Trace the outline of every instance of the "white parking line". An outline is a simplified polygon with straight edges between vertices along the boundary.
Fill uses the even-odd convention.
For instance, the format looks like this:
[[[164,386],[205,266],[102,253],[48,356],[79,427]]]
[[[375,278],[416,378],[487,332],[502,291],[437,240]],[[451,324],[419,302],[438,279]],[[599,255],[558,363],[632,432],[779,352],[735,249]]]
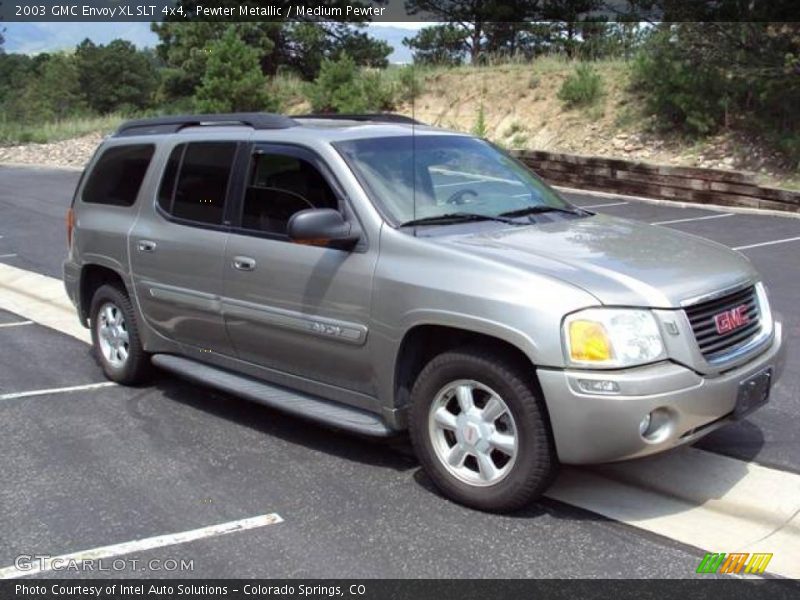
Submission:
[[[742,246],[734,247],[733,250],[742,250],[761,247],[768,246],[790,242],[800,240],[800,236],[795,237],[777,240],[765,242]]]
[[[0,255],[0,259],[8,258],[12,258],[17,256],[17,254],[15,253],[10,253],[8,254],[4,254]]]
[[[19,569],[15,566],[0,568],[0,579],[11,579],[34,575],[60,568],[72,564],[98,560],[160,548],[262,527],[283,522],[283,518],[275,513],[258,516],[205,527],[184,532],[158,536],[101,547],[42,559],[31,565],[32,569],[26,570]]]
[[[490,183],[494,182],[490,180],[469,180],[471,181],[466,181],[450,183],[442,184],[434,184],[433,187],[438,189],[439,188],[470,185],[476,185]]]
[[[580,208],[589,209],[616,206],[626,205],[630,202],[622,201],[620,202],[614,202],[583,206],[581,205],[575,205]]]
[[[722,214],[710,215],[699,217],[678,219],[663,221],[653,222],[649,224],[653,225],[664,225],[682,223],[694,221],[717,219],[735,216],[733,213],[726,213]]]
[[[8,323],[0,324],[0,328],[8,328],[20,326],[29,325],[34,323],[33,321],[27,320],[29,321],[24,321]]]
[[[113,382],[101,382],[99,383],[89,384],[66,387],[46,389],[9,393],[0,395],[0,401],[31,397],[45,395],[49,395],[61,393],[67,393],[79,391],[84,391],[116,386],[117,384]]]
[[[524,184],[521,181],[481,174],[471,173],[459,171],[455,171],[447,169],[434,167],[430,169],[431,172],[438,173],[449,176],[458,176],[470,178],[483,181],[490,181],[506,183],[520,186]]]

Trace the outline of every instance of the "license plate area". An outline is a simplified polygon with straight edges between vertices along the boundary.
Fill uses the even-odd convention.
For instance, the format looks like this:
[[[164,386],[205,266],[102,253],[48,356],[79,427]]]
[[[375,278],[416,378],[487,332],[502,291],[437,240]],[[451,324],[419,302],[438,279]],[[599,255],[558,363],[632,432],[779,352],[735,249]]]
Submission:
[[[733,416],[738,419],[745,417],[759,407],[767,403],[769,397],[772,379],[772,368],[767,368],[752,376],[746,380],[742,381],[739,385],[736,405]]]

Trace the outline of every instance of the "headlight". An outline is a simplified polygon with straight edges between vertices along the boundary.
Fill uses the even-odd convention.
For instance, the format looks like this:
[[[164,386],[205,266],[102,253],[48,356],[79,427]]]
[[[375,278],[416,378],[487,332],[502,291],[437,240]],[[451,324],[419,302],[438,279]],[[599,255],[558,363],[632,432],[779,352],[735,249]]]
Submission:
[[[666,357],[664,344],[657,322],[649,310],[632,309],[594,308],[577,312],[568,316],[564,323],[563,336],[567,357],[573,365],[605,367],[625,367],[649,363]]]
[[[767,291],[766,287],[762,282],[758,282],[755,287],[760,310],[761,327],[763,332],[772,332],[774,324]]]

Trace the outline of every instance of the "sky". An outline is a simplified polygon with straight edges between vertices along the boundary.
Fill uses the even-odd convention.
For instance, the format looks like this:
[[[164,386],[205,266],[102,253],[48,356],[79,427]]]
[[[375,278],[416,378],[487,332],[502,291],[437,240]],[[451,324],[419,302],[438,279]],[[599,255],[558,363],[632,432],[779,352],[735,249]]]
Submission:
[[[71,49],[87,37],[97,44],[105,44],[114,39],[120,38],[130,41],[138,47],[154,47],[157,42],[157,36],[151,32],[149,23],[139,22],[97,23],[93,22],[77,23],[8,22],[4,24],[6,41],[5,51],[31,54],[58,50]],[[427,23],[399,22],[386,22],[377,24],[369,24],[368,28],[372,36],[387,41],[395,50],[389,58],[390,62],[410,62],[410,52],[402,44],[402,38],[413,35],[413,31],[431,24]]]

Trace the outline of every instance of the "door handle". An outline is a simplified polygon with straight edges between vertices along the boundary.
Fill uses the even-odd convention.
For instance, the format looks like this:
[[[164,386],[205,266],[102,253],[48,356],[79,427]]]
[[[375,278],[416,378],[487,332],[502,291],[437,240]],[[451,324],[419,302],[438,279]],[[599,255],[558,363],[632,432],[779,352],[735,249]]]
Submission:
[[[156,250],[157,246],[156,242],[147,240],[140,240],[137,245],[139,252],[153,252]]]
[[[255,270],[256,264],[255,259],[249,257],[243,256],[236,256],[233,260],[233,267],[238,270],[243,271],[251,271]]]

